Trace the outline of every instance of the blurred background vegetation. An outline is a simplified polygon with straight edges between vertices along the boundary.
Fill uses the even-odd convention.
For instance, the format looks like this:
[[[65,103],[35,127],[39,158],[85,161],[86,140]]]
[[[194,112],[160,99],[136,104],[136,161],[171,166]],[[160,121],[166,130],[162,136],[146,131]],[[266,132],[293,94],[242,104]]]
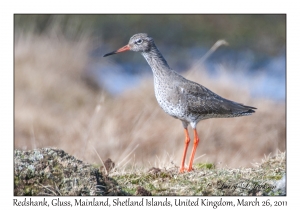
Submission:
[[[53,28],[63,34],[69,39],[78,39],[84,34],[90,34],[94,36],[100,37],[103,42],[117,47],[121,44],[127,43],[129,38],[136,33],[145,32],[154,37],[161,38],[156,40],[158,46],[162,44],[175,46],[177,45],[189,48],[196,44],[209,48],[217,39],[225,39],[229,42],[231,47],[237,49],[247,48],[256,51],[271,54],[277,54],[285,48],[286,36],[286,15],[15,15],[15,28],[16,36],[20,31],[24,32],[40,34],[46,34],[53,30]]]
[[[16,14],[14,17],[15,31],[15,148],[26,150],[39,147],[57,147],[86,161],[100,163],[98,155],[103,159],[110,157],[118,167],[137,165],[145,167],[173,165],[179,165],[184,142],[184,135],[180,122],[166,115],[159,107],[154,96],[153,81],[150,68],[142,57],[136,53],[127,53],[106,58],[101,56],[125,45],[133,34],[143,32],[148,33],[152,37],[171,67],[222,96],[238,102],[257,107],[257,111],[253,116],[228,119],[210,119],[199,123],[198,128],[201,140],[197,154],[199,162],[207,162],[232,167],[247,166],[263,157],[278,150],[285,151],[286,134],[285,115],[285,73],[286,15],[125,15],[30,15]],[[195,65],[218,39],[225,39],[230,46],[222,46],[200,65]]]

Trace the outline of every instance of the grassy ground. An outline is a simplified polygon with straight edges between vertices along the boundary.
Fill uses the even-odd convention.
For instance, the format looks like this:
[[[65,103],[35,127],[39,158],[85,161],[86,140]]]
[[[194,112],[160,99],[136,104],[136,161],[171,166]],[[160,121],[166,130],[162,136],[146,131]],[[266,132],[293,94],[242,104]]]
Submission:
[[[140,86],[133,90],[129,90],[117,97],[110,96],[93,82],[93,78],[87,77],[86,70],[92,61],[87,55],[96,43],[88,37],[83,36],[81,40],[76,42],[70,41],[59,35],[55,34],[50,36],[18,36],[15,41],[15,148],[24,150],[47,147],[54,147],[62,149],[70,154],[90,163],[101,164],[100,159],[110,158],[116,163],[116,167],[124,167],[128,164],[140,167],[160,167],[173,163],[178,166],[180,161],[184,144],[184,134],[181,123],[164,113],[158,105],[154,95],[152,78],[145,79]],[[226,75],[231,74],[236,74],[242,69],[229,69],[224,65],[220,64],[219,70],[223,73],[221,77],[212,79],[208,76],[203,66],[198,66],[196,74],[192,67],[186,76],[226,98],[258,108],[255,114],[246,117],[219,119],[211,119],[199,122],[198,127],[200,142],[196,155],[195,163],[211,163],[217,167],[248,167],[270,153],[274,153],[278,150],[285,151],[286,131],[285,104],[262,98],[252,98],[247,90],[233,84]],[[110,62],[100,57],[97,61],[104,65]]]
[[[216,169],[212,164],[200,164],[194,165],[194,170],[191,172],[179,174],[177,167],[154,168],[137,168],[135,167],[123,169],[111,167],[114,165],[112,161],[106,161],[100,172],[98,167],[81,161],[59,149],[45,148],[31,151],[15,151],[15,160],[14,195],[50,195],[54,196],[87,195],[130,195],[151,196],[161,195],[165,196],[174,195],[187,195],[191,196],[196,195],[251,195],[255,196],[264,195],[285,195],[285,178],[286,164],[285,153],[278,152],[276,155],[266,157],[252,168],[239,168],[235,169],[223,168]]]
[[[220,196],[225,195],[247,196],[251,195],[255,196],[262,195],[280,195],[285,194],[284,190],[278,188],[279,182],[285,173],[285,153],[279,153],[275,156],[271,157],[267,157],[253,168],[235,168],[237,169],[221,168],[217,169],[211,166],[213,164],[198,164],[194,166],[194,170],[188,173],[178,174],[178,168],[176,167],[166,169],[152,168],[146,171],[134,169],[134,170],[121,173],[117,171],[110,176],[118,182],[123,190],[131,194],[139,194],[141,188],[153,195],[208,195],[216,195]],[[141,195],[145,195],[145,193],[140,193]]]

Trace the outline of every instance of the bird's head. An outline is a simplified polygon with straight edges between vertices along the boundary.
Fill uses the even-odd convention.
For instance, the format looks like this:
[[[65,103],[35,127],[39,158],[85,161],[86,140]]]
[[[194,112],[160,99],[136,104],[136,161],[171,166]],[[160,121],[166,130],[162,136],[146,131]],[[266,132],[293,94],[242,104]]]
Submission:
[[[150,51],[154,43],[152,38],[150,37],[145,33],[138,33],[140,34],[136,34],[131,37],[128,44],[121,48],[117,50],[110,53],[105,54],[103,57],[127,51],[143,52],[147,52]]]

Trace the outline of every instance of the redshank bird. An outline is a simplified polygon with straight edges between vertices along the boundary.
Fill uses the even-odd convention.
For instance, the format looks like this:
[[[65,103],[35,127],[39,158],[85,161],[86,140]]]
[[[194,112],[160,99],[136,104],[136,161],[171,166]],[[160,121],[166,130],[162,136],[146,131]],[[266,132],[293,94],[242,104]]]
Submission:
[[[175,118],[181,120],[185,134],[185,144],[180,168],[178,172],[191,171],[196,150],[200,140],[197,133],[196,126],[199,121],[210,118],[225,118],[243,116],[249,115],[255,112],[255,107],[248,106],[225,99],[211,91],[205,87],[192,81],[186,79],[171,69],[162,55],[156,46],[153,39],[144,33],[134,34],[130,39],[129,43],[123,47],[110,53],[105,54],[103,57],[127,51],[141,52],[151,68],[154,76],[154,88],[156,98],[160,106],[166,113]],[[189,133],[187,127],[190,124],[194,132],[194,142],[191,155],[189,161],[188,168],[185,168],[185,161],[187,149],[190,141]]]

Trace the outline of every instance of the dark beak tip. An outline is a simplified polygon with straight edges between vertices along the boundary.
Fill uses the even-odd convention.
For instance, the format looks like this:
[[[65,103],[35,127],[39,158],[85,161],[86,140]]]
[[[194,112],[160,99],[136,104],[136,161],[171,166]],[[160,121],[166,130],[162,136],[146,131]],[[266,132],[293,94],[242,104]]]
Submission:
[[[105,54],[103,57],[105,57],[115,54],[123,52],[130,50],[130,49],[129,45],[125,45],[125,46],[117,50],[110,53]]]
[[[113,52],[105,54],[105,55],[102,56],[105,57],[115,54],[115,51],[113,51]]]

